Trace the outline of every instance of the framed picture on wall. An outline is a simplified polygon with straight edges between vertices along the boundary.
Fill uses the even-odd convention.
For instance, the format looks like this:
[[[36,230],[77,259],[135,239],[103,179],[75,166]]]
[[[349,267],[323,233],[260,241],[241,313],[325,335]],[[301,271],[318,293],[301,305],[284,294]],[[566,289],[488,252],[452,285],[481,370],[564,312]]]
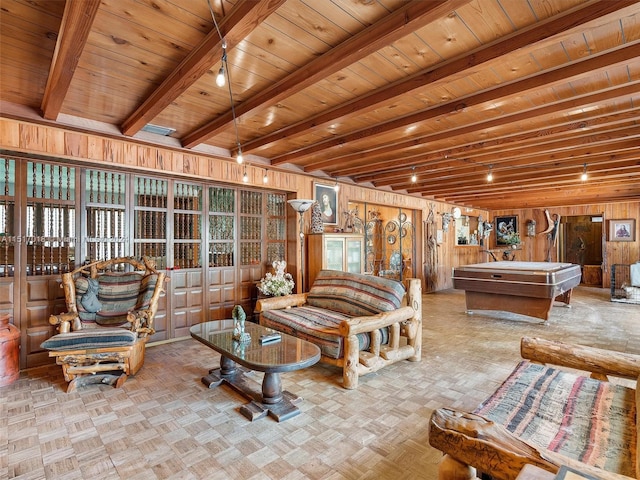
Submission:
[[[635,219],[613,219],[609,221],[609,241],[624,242],[634,242],[635,240],[636,228]]]
[[[495,218],[494,225],[494,229],[496,233],[496,245],[500,246],[520,244],[520,240],[518,226],[518,216],[499,216]]]
[[[322,216],[322,223],[330,225],[338,225],[337,197],[337,193],[333,186],[316,183],[315,186],[315,199],[320,205]]]

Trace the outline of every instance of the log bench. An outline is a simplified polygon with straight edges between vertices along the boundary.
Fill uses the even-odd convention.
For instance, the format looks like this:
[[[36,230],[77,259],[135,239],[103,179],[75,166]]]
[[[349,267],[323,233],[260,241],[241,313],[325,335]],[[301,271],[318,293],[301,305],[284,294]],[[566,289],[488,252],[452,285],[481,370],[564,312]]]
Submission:
[[[638,386],[640,382],[640,355],[612,351],[526,337],[521,340],[521,356],[526,360],[520,363],[499,388],[472,413],[443,408],[434,411],[430,419],[429,444],[445,454],[438,469],[440,480],[471,478],[478,473],[486,474],[496,480],[514,480],[527,463],[554,473],[565,466],[600,479],[623,479],[640,478],[638,416],[640,405]],[[608,382],[608,375],[632,381]],[[553,367],[549,365],[566,367],[570,370]],[[635,383],[635,390],[628,385]]]
[[[407,279],[402,283],[394,280],[368,275],[321,269],[308,293],[297,294],[257,300],[256,310],[260,315],[260,324],[314,343],[320,347],[322,362],[342,367],[344,388],[357,389],[359,376],[376,371],[388,365],[404,360],[418,362],[421,358],[422,330],[422,309],[421,284],[419,279]]]

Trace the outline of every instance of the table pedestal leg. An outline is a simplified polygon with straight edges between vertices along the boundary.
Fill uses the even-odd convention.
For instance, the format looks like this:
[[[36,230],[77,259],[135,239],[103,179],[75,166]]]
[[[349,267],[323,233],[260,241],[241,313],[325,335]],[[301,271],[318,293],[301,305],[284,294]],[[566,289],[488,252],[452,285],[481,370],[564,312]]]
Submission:
[[[268,404],[275,404],[282,401],[282,390],[281,381],[279,373],[270,373],[266,372],[264,375],[262,386],[262,397],[263,403]]]
[[[244,377],[244,373],[250,371],[223,356],[222,355],[220,368],[210,370],[208,375],[202,377],[202,383],[209,388],[217,387],[224,382],[251,402],[240,407],[240,412],[249,420],[253,421],[268,415],[280,422],[288,419],[299,414],[299,409],[295,406],[302,398],[282,389],[281,381],[279,373],[265,373],[262,384],[262,392],[258,391],[252,386],[256,383]]]

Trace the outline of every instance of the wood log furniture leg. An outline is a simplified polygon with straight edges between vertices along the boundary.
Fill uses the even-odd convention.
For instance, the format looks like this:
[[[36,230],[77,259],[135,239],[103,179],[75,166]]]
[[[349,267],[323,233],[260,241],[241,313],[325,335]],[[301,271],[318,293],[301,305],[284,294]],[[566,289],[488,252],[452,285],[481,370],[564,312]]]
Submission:
[[[476,469],[455,459],[449,455],[445,454],[439,464],[438,469],[438,476],[439,480],[472,480],[476,478]]]

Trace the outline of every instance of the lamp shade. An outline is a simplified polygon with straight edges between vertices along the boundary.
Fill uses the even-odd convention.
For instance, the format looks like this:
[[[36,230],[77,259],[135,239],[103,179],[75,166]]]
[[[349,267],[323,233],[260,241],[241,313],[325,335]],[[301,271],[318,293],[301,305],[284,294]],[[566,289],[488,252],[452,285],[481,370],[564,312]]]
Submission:
[[[293,200],[288,200],[288,202],[294,210],[300,213],[302,213],[308,210],[314,202],[314,200],[304,199],[291,199]]]

